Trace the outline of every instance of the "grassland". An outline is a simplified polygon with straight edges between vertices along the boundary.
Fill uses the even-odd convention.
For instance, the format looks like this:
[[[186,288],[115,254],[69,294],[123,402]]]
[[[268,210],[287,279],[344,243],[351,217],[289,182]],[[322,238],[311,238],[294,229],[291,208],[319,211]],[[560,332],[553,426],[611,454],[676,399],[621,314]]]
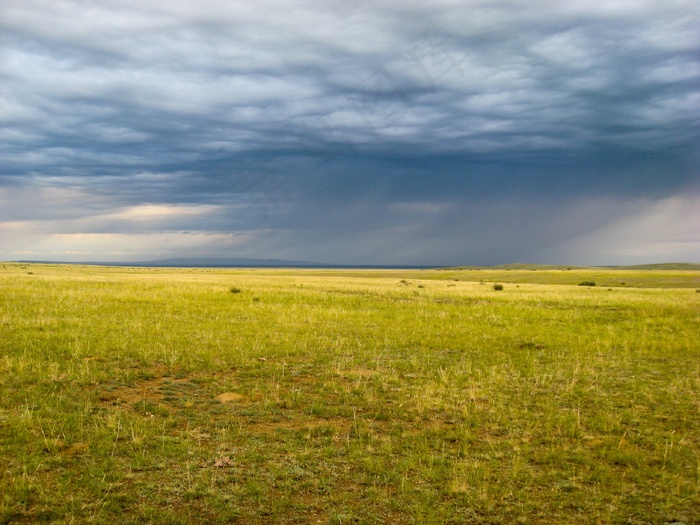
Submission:
[[[700,523],[700,271],[575,269],[382,271],[137,269],[0,264],[0,523],[554,523]],[[577,286],[587,280],[598,286]]]

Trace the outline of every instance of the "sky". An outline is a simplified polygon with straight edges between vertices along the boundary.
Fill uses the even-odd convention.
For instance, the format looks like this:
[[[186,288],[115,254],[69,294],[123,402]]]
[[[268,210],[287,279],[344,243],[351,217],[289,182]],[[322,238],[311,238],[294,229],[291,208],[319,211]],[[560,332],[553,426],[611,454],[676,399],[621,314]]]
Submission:
[[[242,257],[291,259],[337,264],[400,265],[490,265],[516,262],[603,265],[700,261],[700,3],[696,0],[359,0],[354,2],[329,0],[2,0],[0,7],[0,260],[25,260],[134,262],[177,257]]]

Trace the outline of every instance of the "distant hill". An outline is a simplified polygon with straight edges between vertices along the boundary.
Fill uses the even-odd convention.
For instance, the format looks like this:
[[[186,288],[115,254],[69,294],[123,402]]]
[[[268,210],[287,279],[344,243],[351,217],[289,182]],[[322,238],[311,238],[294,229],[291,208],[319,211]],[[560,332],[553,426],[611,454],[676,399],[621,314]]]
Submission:
[[[700,264],[696,263],[659,263],[661,264],[656,264],[634,265],[618,267],[617,268],[633,270],[694,270],[696,271],[700,270]]]
[[[490,267],[492,269],[515,270],[565,270],[570,269],[583,268],[579,266],[563,265],[530,264],[522,263],[514,263],[510,264],[507,264]]]
[[[586,268],[581,266],[561,265],[532,264],[522,263],[509,263],[511,264],[506,264],[491,266],[462,266],[445,268],[445,269],[456,270],[523,270],[527,271],[542,270],[560,270],[581,269]]]
[[[696,271],[700,270],[700,264],[696,263],[666,263],[620,266],[606,266],[602,267],[596,266],[549,265],[541,264],[512,263],[494,266],[462,266],[450,268],[463,270],[476,269],[509,270],[560,270],[605,268],[611,270],[619,269],[622,270],[662,270],[666,271],[677,270],[685,270]]]

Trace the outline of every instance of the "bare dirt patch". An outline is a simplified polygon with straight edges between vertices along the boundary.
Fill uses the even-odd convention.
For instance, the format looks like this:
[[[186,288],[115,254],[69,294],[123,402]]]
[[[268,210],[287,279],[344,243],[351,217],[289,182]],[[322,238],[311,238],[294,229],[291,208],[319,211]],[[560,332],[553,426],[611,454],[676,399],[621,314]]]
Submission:
[[[160,405],[181,403],[185,406],[193,406],[196,399],[205,397],[202,387],[191,380],[195,378],[174,378],[165,376],[140,381],[136,384],[128,385],[103,385],[98,388],[98,397],[101,402],[114,406],[127,405],[133,405],[137,403]]]
[[[164,383],[164,377],[145,381],[133,386],[124,385],[113,387],[105,387],[99,394],[99,400],[113,405],[126,404],[131,404],[144,401],[152,403],[159,403],[165,398],[165,393],[160,390]]]
[[[216,396],[216,400],[223,404],[235,402],[242,402],[246,400],[246,396],[238,393],[231,392],[227,392]]]
[[[351,370],[343,371],[343,375],[353,376],[360,377],[366,377],[364,378],[372,377],[378,374],[377,370],[365,369],[355,369]]]

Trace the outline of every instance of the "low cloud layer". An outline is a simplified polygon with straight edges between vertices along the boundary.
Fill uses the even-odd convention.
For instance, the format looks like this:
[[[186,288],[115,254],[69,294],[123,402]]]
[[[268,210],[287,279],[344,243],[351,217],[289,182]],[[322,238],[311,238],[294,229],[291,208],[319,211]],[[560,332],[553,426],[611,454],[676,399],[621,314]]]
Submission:
[[[597,2],[445,1],[437,2],[232,2],[32,1],[6,0],[0,8],[0,259],[135,260],[181,256],[277,257],[354,264],[488,264],[518,261],[607,264],[700,259],[700,240],[691,225],[700,205],[700,8],[695,1]]]

